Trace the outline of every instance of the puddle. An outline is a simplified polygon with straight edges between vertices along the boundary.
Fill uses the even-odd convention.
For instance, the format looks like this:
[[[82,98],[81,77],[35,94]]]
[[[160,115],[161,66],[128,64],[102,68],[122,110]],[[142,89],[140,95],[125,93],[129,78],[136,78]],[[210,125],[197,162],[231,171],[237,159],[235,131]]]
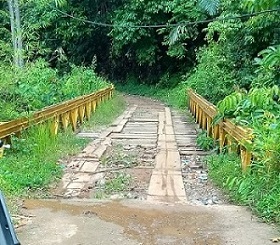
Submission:
[[[50,209],[55,216],[57,212],[65,212],[69,215],[78,216],[97,217],[105,221],[119,225],[124,228],[124,234],[130,238],[137,240],[142,244],[189,244],[206,245],[204,244],[215,245],[222,244],[217,234],[211,232],[211,224],[214,218],[209,214],[198,209],[197,207],[189,206],[155,206],[144,204],[140,208],[132,205],[127,206],[119,202],[98,203],[92,204],[82,202],[74,203],[69,203],[53,200],[26,200],[24,205],[27,210],[42,208]]]

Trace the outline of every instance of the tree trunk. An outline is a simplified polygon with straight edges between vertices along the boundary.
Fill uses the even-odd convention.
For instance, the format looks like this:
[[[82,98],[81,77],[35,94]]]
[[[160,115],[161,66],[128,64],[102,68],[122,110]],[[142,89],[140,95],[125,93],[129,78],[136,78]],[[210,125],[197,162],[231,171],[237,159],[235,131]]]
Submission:
[[[14,52],[14,65],[17,67],[23,67],[24,63],[23,58],[23,52],[22,35],[21,31],[20,14],[19,5],[18,0],[7,0],[8,6],[9,7],[10,19],[11,30],[12,40]]]
[[[14,64],[15,66],[19,66],[18,62],[17,51],[17,43],[15,33],[15,23],[14,8],[12,0],[7,0],[8,5],[9,9],[10,17],[10,21],[11,31],[12,39],[14,54],[13,61],[14,59]]]
[[[23,52],[22,35],[21,24],[20,17],[20,13],[18,0],[14,0],[14,10],[15,16],[16,32],[16,36],[18,52],[18,62],[19,67],[23,67],[24,64],[23,59]]]

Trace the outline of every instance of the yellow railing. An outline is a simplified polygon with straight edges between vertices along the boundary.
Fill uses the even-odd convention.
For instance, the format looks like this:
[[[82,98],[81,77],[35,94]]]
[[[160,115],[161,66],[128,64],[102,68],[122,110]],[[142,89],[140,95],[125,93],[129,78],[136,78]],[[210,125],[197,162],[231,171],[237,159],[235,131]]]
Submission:
[[[0,139],[8,142],[11,135],[19,135],[21,131],[33,125],[47,121],[51,121],[51,128],[53,133],[57,134],[60,124],[63,129],[65,129],[71,124],[73,131],[75,131],[77,127],[78,122],[82,123],[85,119],[89,119],[91,115],[95,110],[97,105],[103,101],[103,100],[111,98],[114,90],[114,87],[111,85],[110,87],[103,89],[91,94],[83,96],[55,105],[47,107],[42,110],[35,113],[31,116],[17,119],[7,122],[0,122]]]
[[[252,154],[250,150],[250,146],[252,143],[252,130],[248,129],[238,126],[229,120],[222,120],[217,124],[213,126],[213,120],[217,113],[217,108],[201,96],[195,93],[192,89],[188,90],[189,106],[190,111],[201,128],[207,131],[208,136],[213,137],[214,139],[219,141],[220,150],[227,146],[229,152],[235,151],[240,153],[242,165],[242,169],[244,170],[250,165],[252,158]]]

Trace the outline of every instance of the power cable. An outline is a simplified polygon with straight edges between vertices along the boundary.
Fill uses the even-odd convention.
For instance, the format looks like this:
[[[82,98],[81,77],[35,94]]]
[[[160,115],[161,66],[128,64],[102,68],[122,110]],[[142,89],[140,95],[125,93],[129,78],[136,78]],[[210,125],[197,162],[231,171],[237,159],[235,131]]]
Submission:
[[[59,8],[52,7],[54,10],[66,16],[79,21],[97,26],[105,27],[124,28],[161,28],[170,27],[187,26],[191,25],[208,23],[216,21],[224,21],[229,20],[240,19],[248,17],[252,17],[264,14],[276,12],[280,12],[280,8],[278,9],[273,9],[261,11],[249,14],[245,14],[236,16],[232,16],[220,18],[214,18],[206,20],[197,21],[189,22],[182,22],[174,24],[165,24],[145,25],[131,25],[127,24],[123,25],[115,24],[111,24],[87,20],[77,17],[74,16],[63,11],[58,9]]]

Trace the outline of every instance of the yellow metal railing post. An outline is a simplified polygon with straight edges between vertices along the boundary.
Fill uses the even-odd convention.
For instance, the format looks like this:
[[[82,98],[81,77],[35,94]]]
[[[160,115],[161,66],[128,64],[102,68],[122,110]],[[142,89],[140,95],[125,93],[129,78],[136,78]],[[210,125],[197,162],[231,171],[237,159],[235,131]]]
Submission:
[[[206,130],[208,135],[219,141],[219,147],[221,152],[224,146],[228,146],[228,151],[233,153],[233,151],[237,152],[237,146],[240,146],[240,152],[242,164],[242,169],[245,170],[250,165],[252,158],[252,153],[244,146],[247,144],[252,144],[252,134],[250,129],[248,130],[236,125],[229,120],[223,119],[219,124],[215,125],[212,124],[214,118],[217,114],[217,110],[215,106],[199,95],[194,93],[191,89],[187,91],[189,100],[189,109],[195,119],[195,121],[202,129]]]
[[[85,105],[80,105],[82,106],[79,106],[78,110],[79,120],[82,124],[83,123],[85,115]]]
[[[63,113],[61,116],[61,120],[62,124],[64,130],[66,130],[69,124],[70,118],[69,112],[65,112],[67,113]]]
[[[85,111],[87,120],[89,120],[91,116],[92,108],[92,104],[93,103],[90,102],[86,103],[85,107]]]
[[[59,117],[57,116],[55,116],[52,121],[51,124],[51,133],[52,135],[56,135],[58,134],[59,124]]]
[[[2,158],[4,153],[4,143],[1,139],[0,141],[0,158]]]
[[[241,154],[242,170],[245,171],[246,171],[251,162],[252,156],[251,152],[246,149],[244,148],[246,147],[241,147]]]
[[[76,131],[77,127],[78,113],[78,108],[73,109],[70,113],[70,120],[72,127],[73,131]]]

